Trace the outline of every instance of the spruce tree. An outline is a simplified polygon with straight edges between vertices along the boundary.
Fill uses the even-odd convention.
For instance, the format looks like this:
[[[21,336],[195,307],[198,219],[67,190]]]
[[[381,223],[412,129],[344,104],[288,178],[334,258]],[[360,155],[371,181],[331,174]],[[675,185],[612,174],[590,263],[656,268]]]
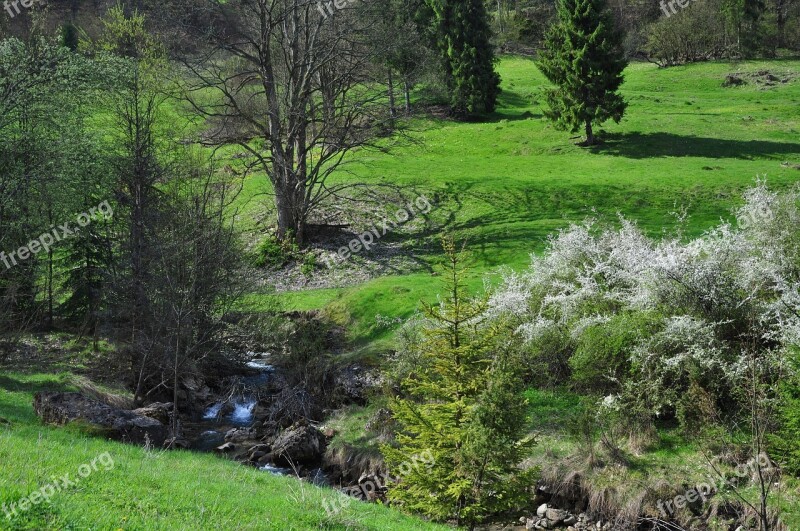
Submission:
[[[521,387],[514,348],[502,341],[500,326],[486,323],[487,298],[470,299],[466,292],[460,254],[450,240],[445,245],[447,257],[445,276],[447,296],[439,305],[423,307],[426,318],[422,340],[413,355],[421,360],[421,368],[403,381],[403,395],[392,402],[392,413],[399,426],[395,444],[382,448],[390,475],[398,479],[389,489],[389,499],[409,509],[442,521],[454,520],[460,525],[473,526],[488,516],[506,510],[526,494],[525,486],[530,483],[530,474],[522,472],[518,467],[530,445],[525,433],[526,402],[520,395]],[[407,467],[418,455],[432,455],[431,467]]]
[[[557,87],[548,91],[547,99],[550,109],[545,114],[561,129],[576,132],[583,127],[586,133],[586,145],[595,145],[593,126],[609,119],[619,123],[628,105],[617,91],[623,82],[623,72],[627,65],[622,46],[621,33],[615,26],[610,12],[607,8],[605,0],[558,0],[557,11],[558,21],[548,33],[538,64],[541,71]]]
[[[473,114],[489,113],[495,109],[497,98],[500,92],[500,76],[494,71],[495,56],[491,41],[491,32],[486,9],[483,0],[426,0],[433,12],[439,50],[442,55],[448,87],[451,93],[451,109],[454,115],[463,117]]]

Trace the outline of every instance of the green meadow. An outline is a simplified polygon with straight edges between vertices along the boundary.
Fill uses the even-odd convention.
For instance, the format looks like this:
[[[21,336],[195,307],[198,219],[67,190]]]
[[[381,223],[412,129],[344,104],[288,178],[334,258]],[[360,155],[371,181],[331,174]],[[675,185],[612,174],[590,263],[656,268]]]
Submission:
[[[777,188],[788,187],[800,180],[800,61],[715,62],[665,69],[639,62],[629,66],[622,92],[630,105],[623,122],[603,125],[603,145],[589,149],[576,146],[577,137],[554,129],[542,116],[544,79],[531,60],[507,56],[498,63],[504,86],[498,110],[484,122],[464,123],[435,118],[414,118],[408,125],[411,141],[387,153],[359,152],[339,179],[362,182],[377,189],[388,184],[401,187],[408,198],[423,194],[435,203],[418,232],[387,235],[386,242],[401,244],[418,266],[414,271],[331,288],[282,292],[277,295],[285,309],[322,310],[349,329],[350,355],[377,359],[390,348],[397,325],[382,324],[375,317],[408,318],[419,308],[420,300],[435,300],[441,235],[450,234],[467,245],[471,258],[471,285],[476,290],[499,279],[503,268],[522,269],[559,229],[592,216],[615,222],[620,214],[635,221],[651,236],[678,233],[689,239],[730,218],[743,192],[761,177]],[[103,467],[44,502],[8,518],[0,511],[0,529],[434,529],[439,528],[382,506],[353,502],[332,516],[323,507],[340,499],[339,493],[293,479],[264,473],[212,455],[152,450],[109,442],[76,429],[41,426],[30,405],[35,391],[75,389],[70,374],[30,374],[22,372],[0,374],[0,445],[0,507],[3,511],[67,473],[75,477],[80,467],[108,451],[115,464],[106,471]],[[535,458],[543,461],[568,455],[573,448],[559,429],[577,409],[578,396],[530,390],[531,430],[540,435]],[[695,451],[665,430],[658,448],[642,458],[629,479],[639,480],[639,471],[649,470],[652,477],[672,469],[676,477],[697,464]],[[265,176],[255,174],[247,179],[238,204],[240,221],[256,238],[259,221],[270,209]],[[768,87],[753,81],[736,89],[721,86],[728,73],[756,74],[763,70],[791,80]],[[356,444],[368,413],[356,408],[336,420],[344,442]],[[251,309],[272,303],[273,295],[254,291],[242,300]]]
[[[429,300],[443,233],[466,243],[471,255],[474,288],[481,288],[484,278],[497,280],[497,272],[504,267],[519,269],[528,265],[530,254],[544,250],[549,236],[570,224],[595,216],[613,223],[620,214],[635,221],[652,237],[678,231],[686,237],[693,237],[731,217],[731,210],[741,201],[741,192],[762,178],[776,188],[793,185],[800,176],[800,61],[714,62],[664,69],[645,63],[633,63],[628,69],[622,91],[630,106],[621,124],[608,123],[602,128],[603,145],[590,149],[577,146],[578,137],[554,129],[542,114],[546,81],[529,58],[505,57],[497,65],[504,84],[498,110],[482,123],[462,123],[439,119],[414,119],[408,126],[413,142],[387,153],[363,152],[352,158],[346,178],[379,188],[388,184],[400,186],[411,199],[422,193],[436,202],[424,228],[416,234],[394,235],[419,262],[418,271],[404,275],[391,275],[343,288],[299,291],[281,294],[285,306],[294,309],[326,309],[350,327],[352,340],[361,347],[388,340],[392,332],[377,325],[375,316],[410,317],[422,299]],[[254,176],[246,183],[241,203],[243,219],[263,214],[267,198],[255,194],[267,188],[264,176]],[[753,80],[741,87],[723,88],[726,75],[733,72],[754,74],[765,70],[790,81],[767,87]],[[252,296],[246,301],[257,308],[260,297]]]
[[[0,376],[0,411],[7,422],[0,422],[0,529],[21,530],[70,529],[123,530],[185,530],[208,529],[265,530],[348,529],[371,530],[441,529],[380,505],[355,502],[330,489],[323,489],[306,482],[257,470],[213,455],[179,451],[164,451],[111,442],[86,433],[78,427],[61,428],[41,425],[32,408],[33,394],[39,390],[76,390],[68,373],[40,375],[4,373]],[[56,490],[49,498],[22,510],[19,503],[49,485]],[[328,513],[324,508],[342,507],[341,511]]]

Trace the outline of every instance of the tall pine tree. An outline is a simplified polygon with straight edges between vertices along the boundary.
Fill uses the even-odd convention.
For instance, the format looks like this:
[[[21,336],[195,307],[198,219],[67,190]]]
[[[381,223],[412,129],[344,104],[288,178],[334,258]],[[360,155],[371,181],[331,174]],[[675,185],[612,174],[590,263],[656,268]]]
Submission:
[[[398,481],[390,486],[389,498],[409,509],[443,521],[455,520],[458,524],[473,527],[487,517],[508,509],[526,495],[526,486],[532,484],[530,472],[523,472],[519,467],[532,443],[526,436],[526,402],[520,393],[522,388],[517,351],[503,336],[500,324],[486,322],[487,298],[472,299],[467,296],[460,256],[451,240],[445,242],[447,265],[444,273],[448,296],[437,306],[425,306],[426,320],[421,341],[413,355],[421,360],[421,367],[402,382],[404,395],[394,400],[391,407],[393,415],[400,427],[396,436],[396,445],[386,445],[383,450],[390,475],[398,477]],[[432,466],[415,468],[405,465],[420,455],[433,455]]]
[[[611,119],[619,123],[628,105],[617,91],[624,81],[623,72],[627,65],[623,50],[621,33],[615,26],[605,0],[558,0],[557,11],[558,21],[550,30],[538,62],[539,69],[557,87],[548,91],[547,98],[550,110],[545,113],[559,128],[573,133],[584,127],[586,134],[586,145],[594,145],[596,141],[593,126]]]
[[[425,0],[432,11],[439,49],[443,59],[446,78],[451,92],[451,109],[454,115],[463,117],[473,114],[489,113],[495,109],[497,98],[500,92],[500,77],[494,70],[495,57],[493,48],[490,41],[491,35],[487,12],[483,0]]]

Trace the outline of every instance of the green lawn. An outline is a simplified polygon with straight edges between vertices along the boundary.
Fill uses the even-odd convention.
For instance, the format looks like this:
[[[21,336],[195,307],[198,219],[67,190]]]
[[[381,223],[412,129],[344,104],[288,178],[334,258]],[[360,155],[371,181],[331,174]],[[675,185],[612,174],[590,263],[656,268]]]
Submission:
[[[175,451],[165,452],[112,442],[89,436],[74,428],[59,428],[41,425],[32,409],[32,394],[38,390],[69,390],[67,375],[26,375],[2,373],[0,377],[0,415],[9,421],[10,425],[0,423],[0,529],[97,529],[152,530],[242,529],[275,530],[340,529],[411,530],[440,528],[378,505],[346,500],[343,511],[330,517],[326,512],[322,502],[336,503],[343,495],[291,478],[275,476],[211,455]],[[39,489],[55,484],[62,485],[65,473],[75,485],[68,484],[49,499],[9,519],[4,512]],[[96,461],[96,469],[81,479],[82,466]]]
[[[385,343],[389,334],[375,325],[375,314],[391,317],[407,317],[417,308],[419,300],[436,298],[429,266],[438,260],[440,234],[448,232],[467,242],[474,259],[475,288],[480,287],[480,277],[503,266],[521,268],[527,265],[530,253],[543,250],[548,236],[569,223],[595,215],[614,221],[618,212],[637,221],[652,236],[677,228],[676,212],[685,211],[689,216],[684,227],[687,236],[697,235],[730,215],[743,190],[753,184],[757,175],[765,176],[775,188],[800,181],[800,129],[800,78],[765,90],[753,83],[738,88],[722,88],[725,75],[733,71],[754,72],[768,70],[780,76],[789,72],[800,75],[800,61],[709,63],[666,69],[639,62],[628,67],[623,93],[631,105],[623,122],[604,125],[605,144],[589,150],[576,146],[574,136],[554,129],[542,116],[544,78],[529,59],[506,56],[499,64],[504,90],[498,111],[482,124],[418,118],[410,125],[421,144],[398,148],[389,154],[359,153],[346,179],[357,179],[375,186],[389,183],[407,187],[410,197],[419,192],[438,199],[425,232],[403,236],[405,243],[422,265],[418,273],[374,279],[355,287],[283,294],[286,307],[303,309],[330,307],[335,314],[344,314],[354,340],[361,346],[380,339]],[[255,176],[246,184],[243,218],[263,212],[265,197],[258,200],[252,195],[265,187],[263,177]]]

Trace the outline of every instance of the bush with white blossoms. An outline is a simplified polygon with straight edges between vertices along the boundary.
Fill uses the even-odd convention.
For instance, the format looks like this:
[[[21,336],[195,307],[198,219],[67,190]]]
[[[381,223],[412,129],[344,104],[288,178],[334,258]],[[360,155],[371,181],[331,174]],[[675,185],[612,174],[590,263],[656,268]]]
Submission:
[[[647,237],[633,222],[622,218],[614,228],[593,220],[571,226],[551,238],[546,253],[532,257],[531,268],[521,273],[509,273],[490,300],[491,315],[515,320],[518,337],[527,345],[532,371],[542,383],[567,384],[603,395],[619,395],[654,414],[679,412],[681,398],[692,388],[699,388],[714,400],[719,410],[735,406],[734,389],[741,384],[746,357],[757,351],[767,364],[781,358],[772,354],[800,341],[800,194],[797,189],[777,193],[760,181],[744,194],[744,205],[736,211],[736,223],[722,225],[689,242],[677,237],[655,240]]]

